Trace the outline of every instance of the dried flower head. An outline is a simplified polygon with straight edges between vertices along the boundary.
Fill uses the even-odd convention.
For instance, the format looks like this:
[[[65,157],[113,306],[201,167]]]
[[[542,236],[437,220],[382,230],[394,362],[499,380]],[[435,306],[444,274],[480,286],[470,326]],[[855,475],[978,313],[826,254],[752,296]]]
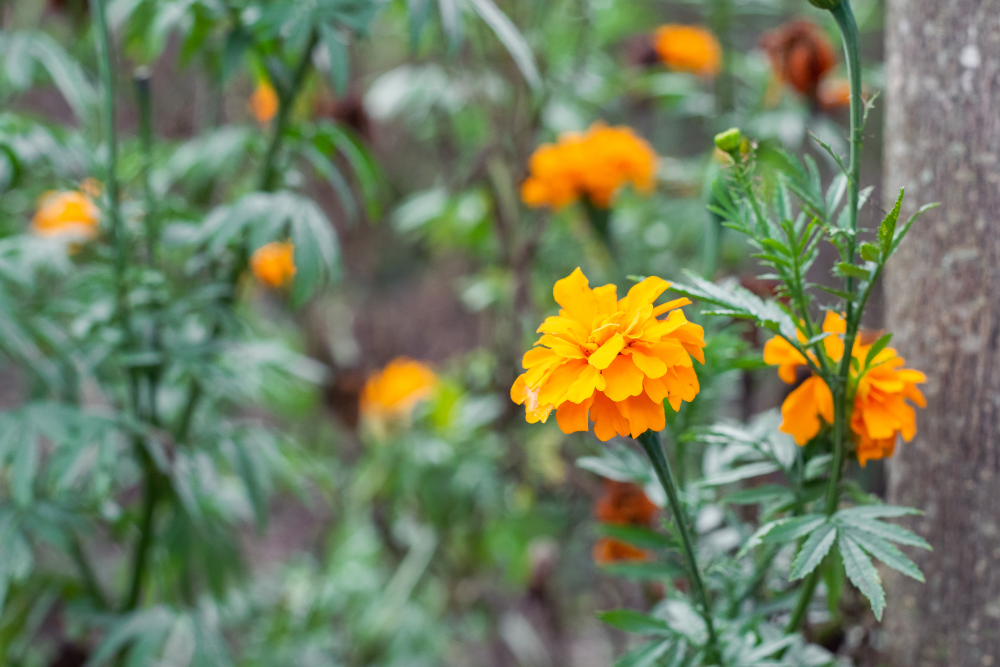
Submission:
[[[860,337],[855,340],[852,354],[857,363],[852,366],[848,397],[852,406],[850,425],[855,441],[858,460],[863,466],[868,460],[885,458],[893,453],[897,435],[910,442],[916,432],[916,415],[908,400],[921,407],[925,405],[924,396],[915,385],[926,381],[926,376],[917,370],[901,368],[906,361],[892,348],[885,348],[875,356],[867,370],[861,375],[871,345]],[[822,378],[813,375],[788,395],[782,406],[783,419],[780,430],[791,435],[799,445],[804,445],[817,435],[825,424],[831,424],[835,418],[832,392]],[[764,362],[779,366],[779,376],[787,383],[794,382],[798,366],[807,364],[805,357],[783,338],[774,337],[765,345]],[[828,310],[822,329],[830,335],[823,340],[827,356],[838,363],[844,355],[844,342],[842,337],[846,330],[846,321],[838,314]],[[800,331],[800,341],[805,340]]]
[[[597,565],[606,565],[618,562],[640,562],[650,560],[650,554],[646,551],[616,539],[605,537],[597,539],[592,551],[592,557]]]
[[[722,51],[717,38],[708,29],[698,26],[667,24],[657,29],[654,36],[655,48],[661,61],[673,70],[689,72],[704,76],[716,76],[721,69]]]
[[[657,506],[649,500],[642,488],[637,484],[612,480],[603,478],[604,492],[596,501],[594,509],[596,519],[604,523],[648,526],[659,510]]]
[[[556,144],[543,144],[536,149],[529,162],[530,175],[522,187],[522,200],[530,207],[550,206],[558,209],[584,196],[594,205],[601,208],[607,208],[615,194],[628,183],[646,193],[653,189],[657,158],[651,147],[628,127],[609,127],[601,123],[594,123],[586,133],[565,133]]]
[[[100,218],[100,209],[85,192],[72,191],[49,191],[40,198],[38,207],[31,222],[31,231],[36,235],[44,237],[57,237],[77,241],[89,240],[97,237]]]
[[[776,77],[808,98],[815,101],[820,82],[827,73],[836,66],[836,59],[834,49],[821,29],[808,21],[796,20],[784,24],[764,34],[760,40],[760,46],[766,52]]]
[[[679,308],[690,303],[685,297],[656,306],[652,305],[670,284],[652,276],[633,286],[624,298],[617,299],[617,288],[611,284],[592,289],[579,267],[568,277],[556,282],[553,293],[561,309],[558,316],[548,317],[537,331],[543,334],[522,360],[526,372],[517,378],[511,390],[511,399],[525,406],[528,423],[545,422],[553,409],[563,433],[587,431],[592,419],[597,437],[604,442],[618,435],[637,437],[648,429],[659,431],[665,427],[664,399],[677,411],[683,401],[692,401],[700,388],[691,357],[703,363],[704,332],[701,326],[689,322]]]
[[[290,242],[271,242],[256,250],[250,258],[250,268],[255,277],[264,284],[273,288],[284,287],[291,283],[297,271],[294,261],[294,245]]]
[[[385,368],[369,377],[361,391],[360,400],[360,409],[362,417],[371,420],[385,421],[409,417],[417,404],[431,395],[438,383],[437,375],[426,365],[405,357],[398,357],[389,363]]]
[[[275,90],[270,84],[265,81],[260,81],[257,86],[249,101],[249,106],[252,114],[261,125],[265,125],[270,122],[277,112],[279,107],[279,99]]]

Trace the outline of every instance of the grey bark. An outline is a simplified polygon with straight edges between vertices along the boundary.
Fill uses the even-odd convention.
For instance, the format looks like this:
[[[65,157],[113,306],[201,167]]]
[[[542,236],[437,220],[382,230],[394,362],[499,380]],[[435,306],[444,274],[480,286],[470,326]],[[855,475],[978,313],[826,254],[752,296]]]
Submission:
[[[912,366],[927,372],[927,409],[918,412],[918,435],[913,443],[900,445],[888,465],[890,502],[922,508],[927,514],[909,523],[935,547],[932,553],[910,551],[927,576],[926,585],[886,572],[888,601],[886,662],[899,667],[938,665],[961,667],[1000,665],[1000,349],[1000,37],[1000,0],[887,0],[886,201],[906,185],[908,214],[920,203],[939,201],[943,205],[918,221],[888,268],[885,282],[887,326],[896,333],[893,344]]]

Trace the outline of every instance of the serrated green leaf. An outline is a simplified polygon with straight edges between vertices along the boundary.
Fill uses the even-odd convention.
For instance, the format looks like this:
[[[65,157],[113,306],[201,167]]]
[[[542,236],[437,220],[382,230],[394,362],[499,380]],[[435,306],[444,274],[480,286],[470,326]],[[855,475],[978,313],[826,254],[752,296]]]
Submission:
[[[845,532],[869,554],[889,567],[898,571],[920,582],[925,582],[924,577],[918,566],[908,557],[896,547],[884,539],[869,532],[851,528],[847,528]]]
[[[850,302],[854,302],[856,295],[842,290],[820,285],[818,288],[828,293]]]
[[[669,636],[675,634],[666,621],[629,609],[618,609],[614,610],[596,613],[597,618],[609,625],[623,631],[638,634]]]
[[[836,513],[835,518],[846,520],[850,520],[856,517],[872,519],[879,518],[888,518],[922,514],[923,512],[915,508],[886,505],[865,505],[863,506],[857,506],[840,510]]]
[[[861,547],[849,536],[841,534],[837,542],[844,565],[846,575],[858,589],[868,599],[877,620],[881,620],[882,615],[885,605],[885,597],[877,570]]]
[[[721,499],[723,503],[743,505],[758,504],[773,500],[788,498],[794,496],[790,488],[778,485],[763,485],[738,491],[728,495]]]
[[[844,516],[838,512],[833,519],[840,525],[871,533],[889,541],[930,550],[932,549],[931,545],[925,540],[914,532],[900,526],[860,516]]]
[[[878,229],[877,234],[878,245],[881,250],[883,257],[887,257],[891,251],[897,223],[904,195],[905,188],[901,188],[893,208],[881,223]]]
[[[880,256],[880,252],[878,247],[871,243],[865,241],[860,248],[860,256],[866,261],[870,261],[875,262],[879,261]]]
[[[870,273],[867,269],[845,262],[840,262],[835,265],[836,269],[840,275],[857,278],[863,280],[870,278]]]
[[[492,0],[468,0],[475,11],[494,32],[508,51],[530,87],[537,91],[541,90],[542,84],[533,53],[521,33],[511,21]]]
[[[821,526],[810,534],[808,538],[803,544],[792,563],[790,575],[790,580],[794,581],[803,578],[814,570],[822,561],[833,545],[837,537],[837,529],[835,525],[828,523]]]
[[[784,309],[775,301],[764,301],[748,290],[737,285],[721,286],[707,280],[689,271],[684,271],[688,284],[673,284],[670,289],[685,296],[723,307],[733,315],[757,320],[759,324],[774,331],[778,331],[791,340],[797,340],[797,330],[792,319]]]
[[[940,205],[939,201],[934,203],[927,204],[919,208],[909,219],[903,228],[896,231],[891,245],[889,254],[894,253],[899,244],[906,235],[917,218],[926,212]]]
[[[729,470],[721,472],[698,482],[699,486],[705,487],[718,486],[768,474],[780,470],[780,466],[772,462],[755,462]]]
[[[812,514],[799,517],[778,520],[778,525],[761,537],[764,543],[780,543],[789,542],[806,536],[825,524],[829,521],[826,516]]]

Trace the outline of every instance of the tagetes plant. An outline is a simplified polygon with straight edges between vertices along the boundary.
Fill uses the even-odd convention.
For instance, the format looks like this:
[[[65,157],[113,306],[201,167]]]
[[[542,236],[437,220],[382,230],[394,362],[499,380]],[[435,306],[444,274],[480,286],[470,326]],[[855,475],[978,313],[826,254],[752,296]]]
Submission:
[[[873,346],[864,344],[860,336],[855,339],[848,389],[848,403],[852,406],[850,424],[855,441],[855,453],[862,467],[869,460],[892,456],[898,436],[909,442],[916,433],[916,415],[908,400],[921,407],[926,406],[925,398],[916,385],[926,381],[926,376],[918,370],[901,368],[906,361],[893,349],[886,347],[876,353],[869,362],[867,357]],[[833,394],[822,377],[813,374],[787,396],[783,404],[780,430],[793,436],[797,444],[804,445],[817,436],[822,428],[833,424],[834,416]],[[798,368],[808,364],[807,359],[782,337],[774,337],[764,346],[764,361],[779,366],[779,377],[788,384],[794,383]],[[828,310],[822,326],[823,333],[829,334],[824,340],[824,350],[833,363],[841,361],[844,351],[842,336],[846,330],[846,322],[842,315]]]
[[[64,238],[76,241],[90,240],[98,236],[101,213],[99,208],[92,199],[93,190],[92,186],[87,185],[91,190],[91,195],[81,190],[55,191],[45,193],[39,200],[38,207],[31,221],[31,232],[37,236],[49,238]]]
[[[294,245],[290,242],[271,242],[257,249],[250,258],[250,269],[254,276],[263,284],[272,288],[278,288],[287,287],[293,280],[297,270],[294,260]]]
[[[631,185],[640,192],[649,193],[654,189],[657,157],[649,144],[628,127],[610,127],[602,123],[596,123],[583,133],[567,133],[560,136],[557,143],[540,145],[529,159],[530,174],[522,186],[521,193],[523,202],[531,208],[548,207],[558,209],[582,199],[594,207],[605,209],[610,206],[615,195],[626,185]]]
[[[691,303],[685,298],[672,300],[657,306],[652,305],[671,284],[652,276],[633,286],[625,297],[618,299],[616,285],[606,285],[592,289],[579,267],[568,277],[556,282],[553,293],[561,309],[558,315],[547,318],[537,331],[542,334],[535,347],[525,354],[522,362],[526,372],[518,377],[511,390],[512,401],[525,405],[528,422],[545,422],[554,409],[559,427],[566,433],[588,430],[592,420],[596,437],[605,442],[618,435],[636,438],[648,430],[659,431],[665,427],[664,400],[677,410],[683,401],[691,402],[700,390],[692,359],[704,364],[704,332],[701,326],[688,321],[680,308]]]
[[[398,357],[368,378],[361,392],[359,405],[362,418],[382,422],[409,418],[417,405],[431,396],[440,382],[435,372],[426,364],[404,357]]]
[[[692,73],[706,77],[713,77],[720,73],[722,61],[722,49],[715,35],[708,29],[700,26],[692,25],[666,24],[658,28],[653,36],[654,48],[661,62],[672,70]]]
[[[262,125],[267,125],[272,120],[279,110],[279,98],[274,88],[267,82],[262,80],[257,85],[249,101],[249,109],[256,120]]]

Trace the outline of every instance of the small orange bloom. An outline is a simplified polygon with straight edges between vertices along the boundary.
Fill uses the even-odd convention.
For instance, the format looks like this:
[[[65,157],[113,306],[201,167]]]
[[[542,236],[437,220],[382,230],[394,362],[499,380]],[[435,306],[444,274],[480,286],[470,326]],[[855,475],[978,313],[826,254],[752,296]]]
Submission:
[[[90,240],[97,236],[100,217],[100,210],[86,193],[78,191],[51,191],[42,196],[31,224],[31,231],[38,236],[67,238],[74,240]]]
[[[625,185],[630,183],[640,191],[649,192],[655,185],[656,154],[648,144],[627,127],[609,127],[601,123],[594,123],[586,133],[568,133],[561,135],[557,144],[543,144],[536,149],[529,162],[530,175],[522,187],[522,200],[530,207],[550,206],[559,209],[582,197],[587,197],[592,204],[601,208],[607,208],[615,194]]]
[[[710,77],[717,75],[721,69],[722,51],[718,41],[712,33],[703,27],[673,24],[667,24],[657,29],[654,36],[654,46],[661,61],[673,70],[689,72],[700,75]]]
[[[847,79],[827,77],[820,84],[817,93],[817,98],[819,103],[823,108],[829,110],[849,106],[850,102],[850,84]]]
[[[632,483],[604,479],[604,494],[596,501],[594,510],[596,519],[604,523],[648,526],[660,508],[651,502],[639,485]]]
[[[916,415],[908,400],[924,408],[925,398],[915,385],[926,381],[926,376],[919,371],[901,368],[906,361],[892,348],[886,348],[876,355],[867,371],[859,379],[858,374],[864,366],[872,341],[860,336],[855,340],[852,355],[857,362],[850,372],[854,392],[850,424],[856,443],[856,454],[861,465],[872,459],[879,459],[892,455],[898,434],[908,443],[916,433]],[[832,424],[834,417],[833,395],[822,378],[813,375],[788,395],[782,406],[783,421],[779,429],[793,436],[797,444],[804,445],[817,435],[824,424]],[[779,376],[787,383],[794,383],[798,366],[807,364],[805,358],[783,338],[775,337],[765,345],[765,362],[779,367]],[[822,331],[833,334],[824,339],[826,354],[835,364],[842,359],[844,352],[843,336],[846,331],[846,321],[838,314],[828,310]],[[805,340],[800,331],[799,340]]]
[[[596,436],[604,442],[618,435],[637,437],[647,430],[660,431],[665,427],[664,399],[677,411],[683,401],[692,401],[700,388],[691,357],[703,363],[704,332],[701,326],[688,322],[680,308],[691,303],[684,297],[653,307],[653,303],[670,286],[666,281],[652,276],[633,286],[624,298],[617,299],[617,288],[611,284],[592,289],[579,267],[569,276],[555,283],[553,294],[561,309],[558,316],[548,317],[537,331],[543,335],[521,360],[526,372],[517,378],[511,390],[512,401],[525,405],[528,423],[545,422],[554,408],[557,412],[557,421],[564,434],[588,430],[592,419]]]
[[[297,271],[294,261],[294,245],[290,242],[271,242],[256,250],[251,257],[250,262],[251,271],[259,281],[272,288],[286,287],[293,279]]]
[[[776,77],[811,100],[816,100],[818,88],[821,80],[837,64],[833,47],[821,29],[808,21],[796,20],[784,24],[775,29],[764,34],[760,40],[761,47],[767,54]]]
[[[597,565],[606,565],[618,562],[640,562],[650,560],[650,554],[646,551],[621,541],[612,538],[602,537],[597,540],[592,551],[592,556]]]
[[[249,106],[252,114],[261,125],[267,125],[276,114],[279,108],[279,100],[276,91],[270,84],[265,81],[260,81],[250,99]]]
[[[433,392],[438,383],[437,375],[425,364],[403,357],[398,357],[388,364],[382,371],[372,374],[364,385],[360,397],[360,410],[363,417],[384,421],[408,417],[419,402],[428,398]]]

